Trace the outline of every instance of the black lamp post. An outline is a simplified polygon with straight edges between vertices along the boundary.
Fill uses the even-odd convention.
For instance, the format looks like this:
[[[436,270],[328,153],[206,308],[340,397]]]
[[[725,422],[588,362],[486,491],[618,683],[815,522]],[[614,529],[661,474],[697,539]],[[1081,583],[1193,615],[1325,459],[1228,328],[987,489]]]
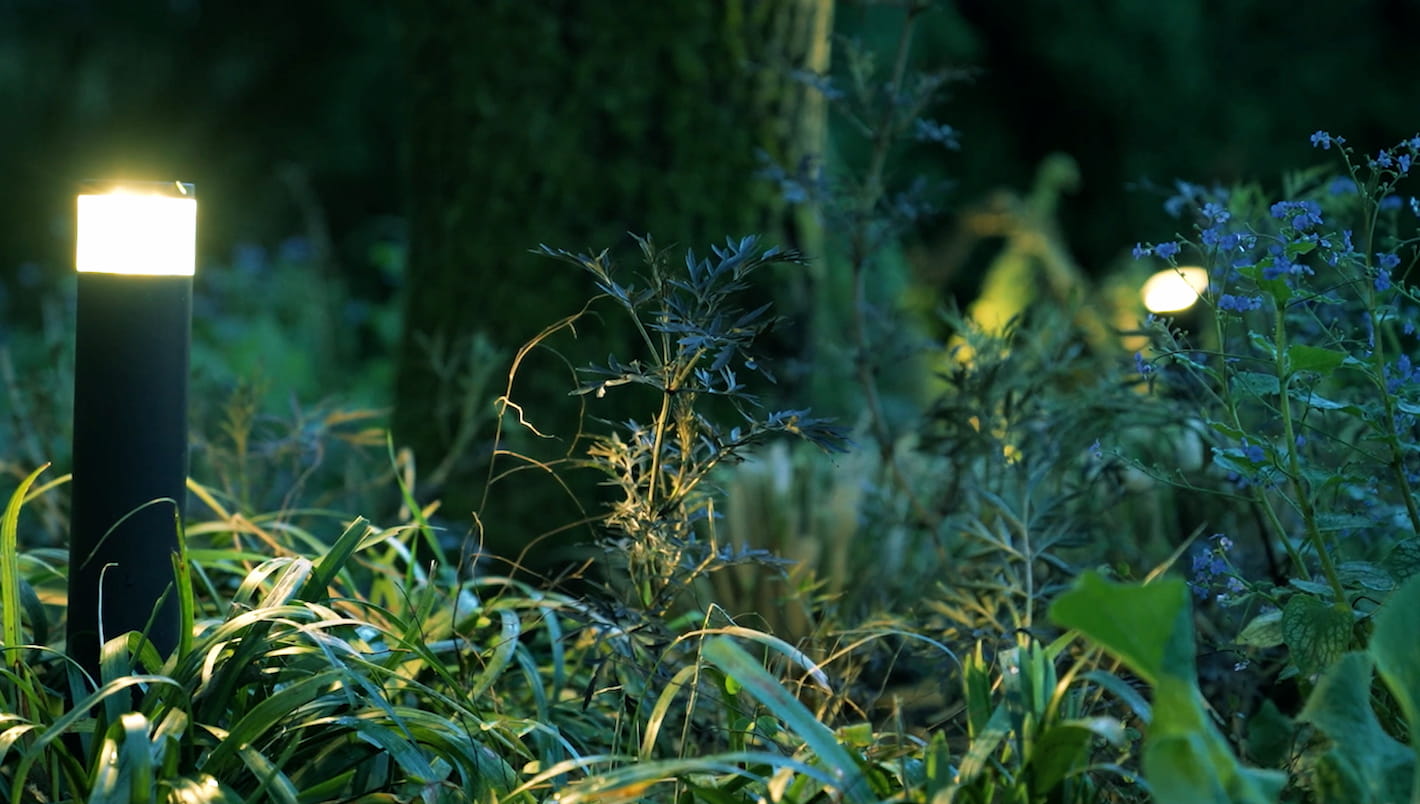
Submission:
[[[192,184],[135,183],[86,186],[78,198],[76,362],[75,366],[72,505],[67,638],[68,654],[97,680],[101,642],[134,630],[144,633],[163,656],[177,646],[179,621],[172,563],[187,489],[187,409],[192,278],[195,264],[196,203]]]

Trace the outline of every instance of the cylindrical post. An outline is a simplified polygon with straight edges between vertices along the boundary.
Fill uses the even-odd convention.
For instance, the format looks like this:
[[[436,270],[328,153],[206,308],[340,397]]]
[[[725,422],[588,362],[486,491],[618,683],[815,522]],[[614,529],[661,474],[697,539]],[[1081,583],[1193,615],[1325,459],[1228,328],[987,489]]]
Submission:
[[[101,642],[132,631],[145,633],[162,656],[177,646],[179,622],[172,559],[177,547],[188,473],[187,408],[195,203],[189,186],[164,184],[124,194],[139,199],[136,211],[109,210],[95,202],[86,213],[86,199],[110,199],[115,196],[80,196],[74,407],[72,505],[67,641],[69,655],[97,680]],[[187,203],[172,221],[152,220],[174,211],[162,208],[166,202]]]

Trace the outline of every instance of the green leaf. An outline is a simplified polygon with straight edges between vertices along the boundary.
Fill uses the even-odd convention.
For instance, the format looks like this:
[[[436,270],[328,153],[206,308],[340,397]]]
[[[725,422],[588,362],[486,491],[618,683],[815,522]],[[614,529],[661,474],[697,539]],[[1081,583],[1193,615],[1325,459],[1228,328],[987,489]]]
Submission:
[[[1209,759],[1202,736],[1192,734],[1179,734],[1150,740],[1144,749],[1143,765],[1147,779],[1157,801],[1166,804],[1233,804]]]
[[[1175,578],[1166,578],[1147,585],[1119,584],[1107,580],[1096,571],[1088,571],[1081,576],[1070,589],[1057,597],[1050,607],[1050,617],[1062,626],[1078,630],[1126,663],[1133,672],[1153,685],[1164,676],[1192,679],[1194,671],[1194,646],[1188,592],[1185,581]]]
[[[1293,662],[1303,674],[1308,675],[1322,671],[1342,656],[1352,642],[1353,615],[1348,608],[1339,608],[1310,595],[1294,595],[1287,603],[1282,614],[1282,630],[1284,641],[1290,650]]]
[[[1279,394],[1279,384],[1277,376],[1269,373],[1246,371],[1242,371],[1233,375],[1230,386],[1233,394],[1258,397]]]
[[[1415,760],[1411,750],[1385,732],[1370,705],[1372,670],[1372,660],[1367,654],[1352,652],[1343,656],[1322,674],[1297,720],[1315,725],[1332,741],[1333,747],[1327,754],[1329,766],[1320,781],[1324,787],[1347,796],[1336,801],[1363,803],[1408,801]]]
[[[1400,399],[1396,399],[1395,402],[1396,407],[1403,412],[1413,415],[1420,415],[1420,404],[1415,403]]]
[[[1375,524],[1375,519],[1371,517],[1340,513],[1318,513],[1316,517],[1316,523],[1319,530],[1326,532],[1345,530],[1353,530],[1370,527]]]
[[[346,562],[362,542],[363,538],[370,529],[368,522],[362,518],[356,518],[346,529],[333,545],[323,554],[315,565],[312,573],[301,589],[300,599],[311,602],[323,601],[326,597],[328,589],[335,577],[344,567]],[[442,554],[437,557],[442,565]]]
[[[1354,403],[1348,402],[1339,402],[1327,399],[1313,392],[1294,388],[1289,391],[1289,397],[1313,409],[1325,411],[1341,411],[1353,415],[1359,415],[1363,413],[1362,409]]]
[[[1088,750],[1097,736],[1117,747],[1126,742],[1123,724],[1111,717],[1093,717],[1062,721],[1050,727],[1037,737],[1030,749],[1030,770],[1033,782],[1031,789],[1035,795],[1043,795],[1052,790],[1087,757]]]
[[[992,691],[992,680],[989,666],[984,657],[983,643],[978,642],[973,652],[967,655],[963,663],[962,674],[966,706],[968,735],[974,738],[983,733],[993,713]]]
[[[1234,440],[1240,440],[1247,434],[1246,431],[1233,427],[1223,422],[1209,419],[1207,422],[1208,427]]]
[[[1254,331],[1249,331],[1248,336],[1250,341],[1255,348],[1270,359],[1275,361],[1277,356],[1276,346],[1269,337],[1260,332]]]
[[[1397,543],[1382,561],[1382,566],[1392,574],[1400,582],[1420,572],[1420,539],[1412,537]]]
[[[996,708],[983,728],[972,736],[968,749],[960,764],[959,773],[959,784],[966,785],[976,779],[990,763],[992,756],[1000,745],[1011,733],[1011,714],[1003,703]]]
[[[1282,713],[1271,698],[1266,698],[1256,713],[1249,717],[1247,723],[1246,750],[1250,759],[1264,766],[1271,767],[1281,767],[1291,753],[1296,730],[1293,720]]]
[[[716,636],[706,640],[702,649],[703,655],[727,675],[735,677],[748,691],[778,717],[817,754],[820,762],[839,780],[837,786],[847,801],[866,804],[874,798],[859,766],[837,740],[833,733],[753,658],[728,637]]]
[[[1261,648],[1269,648],[1278,646],[1284,643],[1282,624],[1282,611],[1274,609],[1256,616],[1242,629],[1237,638],[1238,644]]]
[[[1337,567],[1338,575],[1344,586],[1351,587],[1357,587],[1375,591],[1388,592],[1394,589],[1396,585],[1396,579],[1383,567],[1370,562],[1358,561],[1341,562]]]
[[[1347,356],[1345,352],[1303,344],[1294,344],[1288,347],[1286,366],[1289,373],[1302,372],[1314,372],[1327,373],[1333,371],[1343,363]]]
[[[21,612],[24,605],[20,599],[20,581],[18,563],[17,525],[19,514],[27,493],[40,474],[49,467],[45,464],[34,471],[24,479],[12,494],[0,520],[0,644],[12,649],[22,644],[21,633]],[[12,665],[18,664],[24,657],[21,651],[9,650],[7,660]]]
[[[1275,279],[1259,279],[1257,283],[1260,290],[1272,296],[1275,300],[1278,308],[1284,307],[1294,295],[1291,288],[1283,278]],[[1263,262],[1271,261],[1269,258]],[[1260,267],[1264,263],[1259,263]]]
[[[1376,614],[1369,649],[1377,668],[1405,715],[1410,726],[1410,734],[1415,735],[1420,724],[1420,637],[1420,577],[1412,577],[1387,598],[1381,610]]]

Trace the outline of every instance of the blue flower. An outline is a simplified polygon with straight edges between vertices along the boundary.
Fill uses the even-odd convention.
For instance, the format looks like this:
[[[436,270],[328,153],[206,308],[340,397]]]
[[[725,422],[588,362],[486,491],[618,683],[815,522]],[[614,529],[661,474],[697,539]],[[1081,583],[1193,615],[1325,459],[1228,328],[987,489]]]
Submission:
[[[1242,450],[1244,457],[1254,463],[1263,463],[1266,459],[1266,452],[1260,445],[1244,443]]]
[[[1378,253],[1376,256],[1380,267],[1387,270],[1392,269],[1399,265],[1400,261],[1400,257],[1393,253]]]
[[[1381,150],[1372,162],[1373,165],[1382,168],[1389,168],[1393,166],[1394,162],[1391,152],[1388,150]]]
[[[1178,243],[1173,241],[1166,241],[1155,246],[1154,253],[1159,257],[1165,259],[1171,259],[1177,255],[1180,251],[1180,247]]]
[[[1384,268],[1379,268],[1373,282],[1376,292],[1383,292],[1391,288],[1392,282],[1390,274],[1388,270]]]
[[[1356,193],[1358,188],[1354,181],[1348,177],[1336,177],[1328,184],[1328,193],[1331,195],[1340,195]]]
[[[1218,310],[1241,313],[1261,308],[1262,300],[1256,296],[1239,296],[1228,294],[1221,294],[1218,299],[1216,305]]]
[[[1216,224],[1225,222],[1229,220],[1231,216],[1229,211],[1219,203],[1215,202],[1209,202],[1203,207],[1202,214],[1209,222]]]
[[[1134,356],[1136,371],[1141,375],[1146,376],[1153,372],[1154,367],[1145,360],[1141,352],[1136,352]]]
[[[938,123],[934,121],[922,119],[916,119],[914,132],[916,139],[920,141],[937,143],[951,150],[959,150],[961,146],[959,138],[960,132],[950,125]]]
[[[1320,225],[1322,220],[1320,207],[1315,201],[1281,201],[1271,205],[1270,212],[1274,218],[1283,219],[1288,219],[1292,228],[1301,231],[1315,225]]]
[[[1406,154],[1397,156],[1397,163],[1398,173],[1405,174],[1409,172],[1412,159],[1410,155]]]
[[[1395,362],[1393,367],[1389,365],[1384,367],[1384,374],[1387,380],[1386,384],[1387,392],[1394,395],[1403,384],[1420,380],[1420,370],[1416,369],[1408,355],[1402,354]]]
[[[1136,243],[1131,252],[1133,259],[1138,260],[1153,253],[1153,247],[1145,246],[1141,243]]]
[[[1194,203],[1195,199],[1205,191],[1201,186],[1179,180],[1175,182],[1177,193],[1164,201],[1164,210],[1173,217],[1180,217],[1188,206]]]
[[[1325,131],[1319,130],[1311,135],[1310,141],[1313,146],[1322,148],[1324,150],[1329,150],[1333,144],[1339,146],[1345,143],[1344,137],[1334,137]]]
[[[1378,208],[1383,211],[1388,211],[1398,209],[1402,206],[1403,202],[1402,197],[1392,194],[1382,198],[1379,203]]]

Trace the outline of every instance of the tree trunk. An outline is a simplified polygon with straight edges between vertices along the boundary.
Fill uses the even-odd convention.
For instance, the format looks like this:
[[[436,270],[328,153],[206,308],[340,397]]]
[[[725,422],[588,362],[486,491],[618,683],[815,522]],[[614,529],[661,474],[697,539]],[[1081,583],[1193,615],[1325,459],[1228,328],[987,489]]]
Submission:
[[[438,496],[456,521],[479,508],[488,466],[494,397],[502,393],[512,353],[547,325],[578,310],[593,290],[589,280],[566,266],[527,253],[541,243],[575,250],[627,246],[627,232],[650,233],[659,244],[698,248],[756,231],[785,244],[813,247],[811,228],[783,207],[777,187],[756,178],[763,154],[787,167],[822,151],[822,98],[790,71],[826,71],[832,0],[733,0],[626,4],[547,0],[421,0],[408,4],[406,43],[410,88],[408,292],[393,423],[397,443],[412,447],[427,482],[420,497]],[[513,395],[539,429],[563,437],[549,452],[545,441],[527,439],[543,458],[576,451],[569,368],[617,351],[625,338],[600,334],[619,331],[623,322],[610,318],[578,327],[578,340],[557,343],[562,359],[544,352],[521,367]],[[515,518],[486,535],[490,547],[503,554],[563,521],[523,521],[535,512],[567,518],[544,504],[556,486],[534,490],[536,472],[527,472],[491,498]],[[481,337],[500,353],[494,369],[487,354],[471,347]],[[484,417],[481,429],[465,427],[471,416]]]

